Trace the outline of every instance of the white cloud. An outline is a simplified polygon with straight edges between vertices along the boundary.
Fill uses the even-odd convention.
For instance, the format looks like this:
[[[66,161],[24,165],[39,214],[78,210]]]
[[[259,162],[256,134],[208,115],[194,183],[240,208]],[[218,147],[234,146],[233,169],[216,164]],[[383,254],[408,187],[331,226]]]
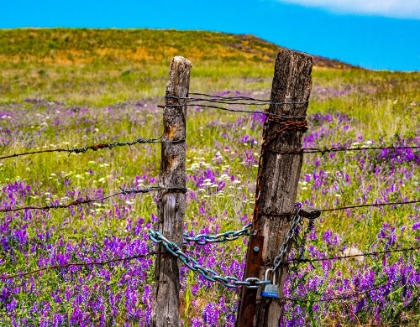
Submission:
[[[420,0],[277,0],[286,3],[291,3],[321,8],[336,12],[386,16],[388,17],[409,18],[420,19]]]

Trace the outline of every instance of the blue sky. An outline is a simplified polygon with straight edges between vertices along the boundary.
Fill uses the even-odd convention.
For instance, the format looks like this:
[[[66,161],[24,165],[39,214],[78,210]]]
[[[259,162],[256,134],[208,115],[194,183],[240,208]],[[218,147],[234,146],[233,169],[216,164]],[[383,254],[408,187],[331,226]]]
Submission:
[[[236,33],[253,34],[271,42],[294,49],[343,61],[368,68],[410,71],[420,71],[420,0],[233,0],[194,1],[140,0],[81,0],[65,1],[3,0],[0,4],[0,28],[31,27],[154,28],[194,29]]]

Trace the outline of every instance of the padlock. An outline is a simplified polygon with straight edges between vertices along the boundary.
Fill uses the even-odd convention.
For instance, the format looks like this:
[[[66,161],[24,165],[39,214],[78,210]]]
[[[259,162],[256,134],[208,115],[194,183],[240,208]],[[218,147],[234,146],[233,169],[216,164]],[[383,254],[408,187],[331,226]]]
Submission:
[[[273,272],[273,280],[272,284],[265,284],[261,294],[262,297],[275,298],[279,298],[277,285],[275,285],[275,274],[273,269],[267,269],[265,273],[265,280],[268,280],[268,274],[270,271]]]

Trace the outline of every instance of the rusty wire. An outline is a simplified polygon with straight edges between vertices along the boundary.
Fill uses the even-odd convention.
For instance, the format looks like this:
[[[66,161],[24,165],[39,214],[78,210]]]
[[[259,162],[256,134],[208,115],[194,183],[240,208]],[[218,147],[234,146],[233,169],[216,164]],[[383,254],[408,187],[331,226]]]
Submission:
[[[299,154],[306,153],[311,154],[316,153],[320,153],[323,155],[327,153],[346,152],[358,151],[375,150],[397,150],[416,149],[420,149],[420,145],[416,146],[389,146],[367,147],[353,147],[347,148],[343,147],[319,148],[312,147],[306,148],[302,148],[299,150],[282,150],[278,151],[268,149],[266,150],[277,154]]]
[[[307,122],[306,120],[298,121],[287,119],[276,117],[270,115],[267,117],[267,121],[275,123],[280,124],[280,127],[273,132],[272,134],[267,136],[263,141],[263,146],[267,147],[269,144],[271,142],[283,132],[287,130],[289,130],[305,132],[307,131]]]
[[[160,108],[171,107],[181,107],[185,106],[190,107],[210,108],[233,112],[237,112],[251,114],[262,114],[267,116],[276,117],[283,119],[288,119],[292,120],[297,119],[306,119],[306,116],[297,116],[277,115],[273,113],[269,113],[267,110],[256,110],[234,109],[215,105],[201,104],[201,102],[205,102],[228,105],[262,106],[271,105],[292,105],[307,104],[307,101],[287,102],[271,102],[271,100],[265,100],[242,96],[230,97],[214,96],[198,93],[188,93],[191,95],[205,96],[205,98],[189,97],[178,97],[167,95],[165,98],[184,100],[183,104],[173,104],[159,105]],[[189,103],[196,103],[194,104],[187,104]]]
[[[395,205],[402,205],[420,203],[420,200],[411,200],[409,201],[394,202],[384,203],[376,203],[364,204],[347,206],[322,209],[323,212],[329,212],[343,210],[358,208],[369,207],[377,207]]]
[[[278,115],[270,113],[264,110],[255,110],[235,109],[229,108],[211,105],[199,105],[202,108],[218,109],[226,111],[233,112],[251,114],[259,114],[269,116],[278,117],[284,119],[304,119],[307,117],[305,116],[292,116]],[[158,105],[159,108],[170,107],[181,107],[185,106],[190,107],[196,107],[197,105],[187,105],[182,104],[180,105]]]
[[[339,294],[339,295],[326,298],[322,298],[322,296],[318,299],[313,299],[293,297],[285,297],[277,299],[277,301],[283,302],[287,301],[292,302],[309,302],[313,303],[320,302],[330,302],[340,300],[345,300],[354,298],[359,296],[368,294],[370,292],[382,289],[382,288],[387,287],[391,285],[394,285],[402,281],[401,277],[400,279],[390,282],[388,281],[381,284],[364,290],[358,291],[353,291],[346,294]],[[406,282],[403,286],[407,286]]]
[[[62,264],[64,265],[53,265],[41,268],[31,271],[12,275],[0,276],[0,280],[8,280],[23,277],[34,274],[42,272],[42,271],[58,269],[67,268],[74,266],[106,265],[117,262],[129,261],[140,258],[144,258],[150,256],[160,254],[165,254],[162,252],[149,252],[146,254],[142,254],[125,257],[121,258],[117,258],[104,261],[81,262]]]
[[[338,256],[332,256],[324,258],[309,259],[295,258],[289,259],[286,265],[289,265],[293,263],[307,263],[327,261],[350,259],[358,257],[377,256],[384,254],[393,253],[408,252],[420,250],[420,246],[418,247],[414,247],[398,249],[378,251],[375,251],[357,254],[352,255]]]
[[[178,97],[167,95],[166,98],[181,100],[186,100],[186,102],[211,102],[225,104],[250,105],[256,105],[254,106],[263,105],[292,105],[307,104],[309,101],[295,101],[273,102],[271,100],[259,99],[250,97],[240,96],[230,97],[218,96],[214,96],[205,94],[197,93],[189,93],[189,95],[193,95],[204,96],[204,98],[194,97]]]
[[[186,140],[178,140],[174,141],[164,140],[160,137],[156,138],[147,139],[139,138],[135,140],[131,141],[120,142],[118,141],[106,143],[100,143],[93,145],[77,148],[76,147],[70,148],[61,148],[41,150],[19,153],[17,153],[0,157],[0,160],[29,155],[46,153],[59,152],[66,152],[70,154],[74,153],[78,154],[87,152],[89,150],[95,151],[108,148],[111,149],[117,147],[127,146],[131,146],[136,144],[169,143],[178,143]]]
[[[112,197],[120,195],[137,194],[148,193],[148,192],[165,190],[175,192],[180,192],[185,193],[188,189],[181,187],[162,187],[152,186],[146,188],[136,189],[138,188],[126,189],[121,188],[120,187],[121,191],[116,193],[111,194],[104,197],[100,197],[89,199],[90,198],[82,199],[78,199],[67,204],[59,204],[59,203],[43,206],[29,206],[14,208],[6,208],[0,209],[0,212],[13,212],[25,210],[42,210],[59,209],[86,204],[101,202]]]

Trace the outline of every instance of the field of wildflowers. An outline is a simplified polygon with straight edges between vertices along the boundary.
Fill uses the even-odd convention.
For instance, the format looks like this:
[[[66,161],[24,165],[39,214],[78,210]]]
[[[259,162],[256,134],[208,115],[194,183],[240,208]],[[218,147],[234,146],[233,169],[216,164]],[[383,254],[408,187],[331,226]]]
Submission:
[[[155,193],[139,195],[122,194],[99,203],[54,210],[27,210],[0,214],[0,326],[147,326],[151,314],[153,275],[153,257],[144,255],[153,248],[146,232],[157,222]],[[99,65],[97,70],[84,63],[50,62],[36,53],[25,59],[0,56],[2,71],[0,85],[5,95],[0,101],[0,156],[30,150],[91,145],[103,142],[133,140],[139,137],[149,138],[161,135],[161,110],[156,105],[162,104],[170,57],[153,62],[156,72],[146,77],[152,86],[142,89],[140,84],[127,82],[124,68],[118,76]],[[283,326],[417,326],[420,319],[420,258],[418,250],[383,255],[291,265],[289,278],[286,284],[286,296],[303,300],[287,302]],[[221,112],[197,106],[189,109],[187,127],[187,211],[184,230],[189,233],[215,233],[240,229],[252,219],[256,177],[264,116]],[[372,72],[354,68],[343,70],[316,67],[313,74],[314,84],[308,111],[309,130],[304,137],[304,147],[359,146],[420,146],[420,73]],[[20,157],[0,161],[0,209],[32,205],[65,204],[75,200],[104,196],[125,188],[157,185],[160,162],[160,147],[156,143],[67,155],[58,153]],[[325,209],[345,205],[402,201],[420,199],[420,150],[402,148],[394,150],[371,150],[343,153],[306,154],[299,184],[298,201]],[[323,213],[306,238],[305,258],[310,259],[420,246],[420,205],[412,205],[355,209]],[[231,67],[231,62],[221,59],[200,57],[192,70],[191,91],[222,95],[240,95],[269,99],[273,61],[253,68],[254,58],[242,58],[248,66]],[[181,313],[184,326],[235,326],[239,292],[207,281],[199,275],[181,267]],[[228,243],[187,246],[187,251],[203,265],[224,274],[242,277],[247,238]],[[51,266],[62,266],[70,263],[106,261],[131,256],[139,258],[99,265],[76,265],[46,270],[15,278],[7,277]],[[56,78],[71,70],[82,82],[73,90],[63,86]],[[108,73],[118,82],[113,85],[96,78]],[[30,49],[30,37],[22,32],[22,49]],[[123,65],[139,68],[140,60],[129,58]],[[212,61],[214,76],[202,69]],[[36,80],[42,93],[28,83],[28,78]],[[38,71],[38,75],[27,77],[23,71]],[[90,85],[85,83],[89,72],[94,77]],[[52,80],[38,76],[42,69]],[[238,81],[238,87],[231,86],[229,80]],[[342,297],[366,290],[359,295]]]

